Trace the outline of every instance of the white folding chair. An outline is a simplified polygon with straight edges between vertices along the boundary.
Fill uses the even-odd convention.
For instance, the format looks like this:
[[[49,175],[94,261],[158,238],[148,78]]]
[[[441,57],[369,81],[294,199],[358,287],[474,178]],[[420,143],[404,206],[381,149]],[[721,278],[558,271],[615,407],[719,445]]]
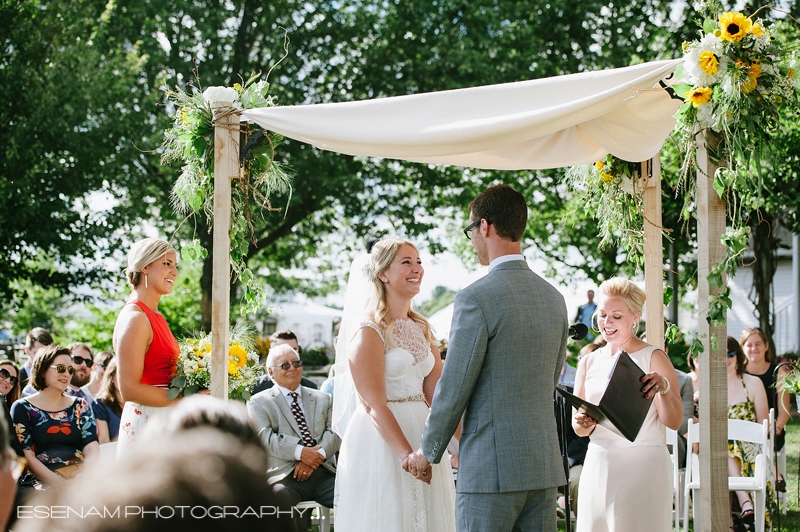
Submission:
[[[680,480],[678,458],[678,438],[680,437],[676,431],[666,427],[666,444],[671,446],[670,456],[672,464],[673,484],[674,506],[673,514],[674,516],[674,528],[675,532],[680,532],[681,499]]]
[[[319,532],[330,532],[330,528],[332,524],[331,510],[328,508],[314,501],[303,501],[294,506],[298,509],[307,509],[313,512],[311,522],[312,526],[317,524]]]
[[[786,479],[786,448],[784,444],[784,448],[779,451],[776,456],[777,468],[778,475],[774,478],[777,482],[777,478],[782,478]],[[770,448],[771,452],[774,452],[774,440],[776,436],[772,431],[773,427],[775,427],[775,421],[776,417],[774,407],[769,412],[770,442]],[[776,492],[778,497],[778,504],[783,514],[787,514],[787,502],[786,493],[782,492]],[[770,468],[772,465],[772,461],[770,461]]]
[[[765,516],[767,487],[766,482],[766,467],[771,467],[771,451],[768,447],[769,441],[769,429],[768,420],[764,420],[762,424],[733,419],[728,419],[728,439],[754,443],[761,446],[761,451],[756,457],[753,477],[728,477],[728,490],[733,491],[748,491],[754,495],[753,503],[755,512],[755,532],[764,532],[764,520]],[[691,492],[700,488],[699,473],[699,460],[696,454],[691,453],[691,444],[699,441],[699,425],[689,420],[687,433],[688,437],[687,464],[685,476],[686,482],[684,489],[684,531],[688,530],[688,505]]]
[[[99,445],[100,454],[100,458],[105,462],[112,461],[116,460],[117,444],[119,442],[110,442],[103,444]]]

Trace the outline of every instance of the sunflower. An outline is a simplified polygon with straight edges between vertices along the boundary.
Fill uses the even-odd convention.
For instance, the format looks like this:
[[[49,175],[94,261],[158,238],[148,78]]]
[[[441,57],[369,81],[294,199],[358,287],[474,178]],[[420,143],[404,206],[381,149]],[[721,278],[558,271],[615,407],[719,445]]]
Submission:
[[[687,97],[683,100],[688,103],[692,103],[695,108],[699,107],[700,105],[704,105],[711,99],[712,93],[712,89],[708,87],[696,87],[684,94]]]
[[[241,346],[238,342],[234,342],[229,349],[229,362],[234,364],[240,368],[245,366],[247,362],[247,353]]]
[[[710,75],[716,74],[718,69],[719,61],[714,53],[710,51],[704,51],[699,54],[699,59],[700,65],[703,71]]]
[[[724,40],[733,41],[740,41],[752,27],[752,21],[740,13],[726,12],[722,14],[719,21],[721,33],[720,37]]]

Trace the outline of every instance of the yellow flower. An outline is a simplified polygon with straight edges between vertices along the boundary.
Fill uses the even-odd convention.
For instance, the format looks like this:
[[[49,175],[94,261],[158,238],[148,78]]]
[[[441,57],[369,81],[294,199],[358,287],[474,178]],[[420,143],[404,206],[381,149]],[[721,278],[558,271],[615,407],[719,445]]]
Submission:
[[[612,174],[603,172],[601,175],[601,180],[605,183],[611,183],[614,179],[614,178]]]
[[[238,83],[235,83],[233,86],[234,89],[238,91],[241,91],[242,86]]]
[[[791,79],[795,75],[795,71],[793,70],[789,70],[787,73],[787,77]]]
[[[247,362],[247,353],[241,346],[238,342],[234,342],[229,349],[229,363],[233,363],[239,367],[244,367]]]
[[[597,170],[602,172],[603,169],[605,165],[603,161],[597,161],[595,164],[595,166]]]
[[[724,12],[720,18],[720,27],[721,33],[720,37],[724,40],[735,41],[740,41],[752,27],[752,21],[740,13]]]
[[[687,54],[689,51],[691,44],[689,41],[683,41],[682,44],[682,49],[684,54]]]
[[[700,65],[703,71],[710,75],[716,74],[718,70],[719,61],[713,52],[709,51],[705,51],[700,53],[699,58]]]
[[[752,28],[747,32],[756,37],[762,36],[761,35],[763,34],[763,30],[760,24],[756,24],[752,26]]]
[[[757,79],[753,77],[748,76],[745,81],[740,84],[743,94],[750,94],[757,86]]]
[[[182,112],[182,119],[185,125],[189,126],[189,123],[186,117],[186,112]]]
[[[230,360],[228,366],[228,373],[229,375],[238,376],[239,370],[239,368],[234,361]]]
[[[704,105],[711,99],[712,93],[712,89],[708,87],[697,87],[685,93],[686,97],[684,101],[688,103],[692,103],[694,107],[699,107],[700,105]]]

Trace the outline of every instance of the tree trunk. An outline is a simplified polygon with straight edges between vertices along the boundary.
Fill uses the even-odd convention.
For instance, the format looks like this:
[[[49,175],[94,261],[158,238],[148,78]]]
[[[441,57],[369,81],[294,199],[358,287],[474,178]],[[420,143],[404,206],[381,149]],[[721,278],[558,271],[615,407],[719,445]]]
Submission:
[[[777,266],[777,247],[778,241],[773,237],[774,217],[768,213],[762,211],[751,214],[749,224],[752,231],[751,239],[754,258],[752,266],[753,284],[749,297],[755,308],[755,313],[759,322],[759,326],[767,338],[773,360],[777,353],[773,341],[774,325],[774,317],[772,311],[772,295],[773,279]]]

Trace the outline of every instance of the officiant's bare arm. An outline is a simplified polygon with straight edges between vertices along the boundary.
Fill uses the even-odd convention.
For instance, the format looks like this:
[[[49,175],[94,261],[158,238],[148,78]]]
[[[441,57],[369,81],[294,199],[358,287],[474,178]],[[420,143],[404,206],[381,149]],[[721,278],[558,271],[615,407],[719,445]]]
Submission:
[[[664,425],[677,431],[682,423],[683,409],[683,404],[680,394],[680,389],[676,372],[669,358],[663,351],[656,349],[651,356],[650,372],[643,377],[647,382],[644,391],[653,394],[660,422]],[[655,389],[663,390],[665,388],[664,379],[668,379],[670,388],[665,394],[655,393]]]
[[[368,327],[363,327],[357,332],[348,349],[348,360],[355,388],[364,406],[382,438],[397,456],[402,459],[413,451],[397,421],[387,404],[384,364],[385,364],[384,343],[379,334],[374,330]]]
[[[431,349],[434,359],[434,366],[430,372],[425,378],[423,382],[423,391],[428,405],[431,405],[436,385],[438,382],[441,375],[443,364],[438,346],[431,344]]]
[[[580,413],[573,407],[572,425],[574,431],[577,436],[584,437],[589,436],[593,431],[596,425],[596,421],[590,417]],[[579,360],[575,377],[574,394],[580,398],[585,399],[585,392],[584,387],[588,361],[592,354],[590,353]]]

